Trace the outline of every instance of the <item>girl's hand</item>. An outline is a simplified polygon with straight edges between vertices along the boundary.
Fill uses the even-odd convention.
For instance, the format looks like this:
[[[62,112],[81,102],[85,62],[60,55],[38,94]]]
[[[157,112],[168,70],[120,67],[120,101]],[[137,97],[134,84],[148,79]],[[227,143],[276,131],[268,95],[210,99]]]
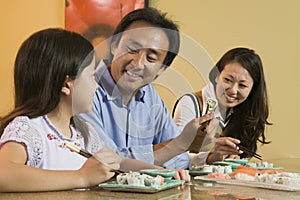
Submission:
[[[84,164],[78,171],[81,182],[82,187],[89,187],[94,186],[109,179],[114,176],[115,172],[114,171],[118,170],[120,167],[120,156],[119,156],[110,150],[106,148],[103,148],[103,149],[97,152],[84,163]]]

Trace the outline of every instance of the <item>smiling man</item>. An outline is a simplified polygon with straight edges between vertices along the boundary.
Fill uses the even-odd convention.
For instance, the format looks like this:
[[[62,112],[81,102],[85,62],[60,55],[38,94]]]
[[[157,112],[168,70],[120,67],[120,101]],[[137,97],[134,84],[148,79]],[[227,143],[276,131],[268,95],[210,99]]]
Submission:
[[[168,154],[160,150],[160,158],[155,158],[155,151],[164,147],[175,137],[182,135],[170,115],[162,100],[157,93],[151,84],[172,62],[178,53],[180,44],[180,38],[177,25],[155,9],[151,8],[144,8],[132,12],[125,16],[117,27],[111,40],[111,54],[109,60],[102,60],[99,64],[96,77],[100,87],[98,89],[94,97],[94,103],[92,112],[86,115],[81,115],[81,117],[92,124],[98,132],[100,136],[105,142],[106,146],[124,157],[131,158],[172,168],[187,168],[189,164],[189,154],[185,151],[196,133],[199,126],[199,120],[194,120],[184,132],[188,135],[187,139],[183,137],[185,141],[180,140],[172,146],[168,146]],[[182,146],[178,151],[174,151],[176,146]]]

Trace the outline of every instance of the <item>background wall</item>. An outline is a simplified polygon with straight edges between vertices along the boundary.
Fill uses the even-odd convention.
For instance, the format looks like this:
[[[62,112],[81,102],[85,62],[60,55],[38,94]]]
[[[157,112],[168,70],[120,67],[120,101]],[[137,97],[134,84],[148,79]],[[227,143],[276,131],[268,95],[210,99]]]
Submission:
[[[0,96],[1,94],[0,103],[0,117],[10,111],[13,105],[13,65],[16,54],[22,42],[34,32],[49,27],[64,27],[64,9],[65,4],[63,0],[46,0],[10,1],[1,0],[0,12],[1,14],[0,22],[1,26],[0,49]]]
[[[207,72],[216,61],[221,57],[224,52],[233,47],[242,46],[253,48],[261,56],[263,61],[270,101],[270,121],[275,124],[267,129],[267,137],[273,142],[258,149],[265,159],[285,157],[300,157],[300,152],[298,148],[300,138],[297,124],[297,120],[300,109],[296,101],[300,99],[298,77],[300,71],[297,58],[300,52],[300,1],[296,0],[254,0],[250,1],[230,0],[210,0],[191,0],[187,1],[177,0],[150,0],[150,5],[168,13],[173,19],[179,23],[182,34],[183,40],[180,56],[176,58],[174,65],[170,68],[156,81],[155,86],[159,91],[168,108],[171,109],[176,98],[187,92],[200,89],[205,84]],[[0,96],[0,116],[6,113],[13,107],[13,64],[16,53],[22,42],[32,33],[45,27],[64,27],[64,0],[30,0],[28,1],[1,1],[0,11],[2,15],[0,20],[2,28],[0,42]]]
[[[270,102],[270,115],[269,120],[275,124],[267,128],[267,138],[273,142],[258,149],[265,159],[273,159],[283,157],[300,157],[299,142],[298,116],[300,112],[298,102],[300,97],[299,88],[300,84],[298,79],[300,70],[298,60],[300,53],[300,1],[296,0],[262,0],[243,1],[237,0],[210,0],[191,0],[187,1],[177,0],[151,0],[150,5],[168,13],[174,20],[179,22],[180,28],[183,35],[193,38],[200,46],[198,50],[202,48],[208,52],[214,63],[228,50],[233,47],[242,46],[248,47],[254,49],[261,57],[263,61]],[[203,86],[203,80],[198,78],[200,74],[186,68],[208,68],[205,64],[201,66],[182,65],[182,57],[178,57],[169,73],[173,74],[174,70],[185,75],[187,80],[191,83],[191,88],[197,90]],[[158,89],[163,93],[168,92],[168,95],[161,95],[165,98],[167,106],[172,107],[174,102],[173,98],[179,95],[168,88],[166,91],[160,83]],[[178,75],[171,81],[175,86],[176,92],[178,81]],[[168,76],[169,68],[163,76]],[[199,59],[206,58],[202,54]],[[200,79],[199,83],[194,81]],[[185,73],[187,69],[190,73]]]

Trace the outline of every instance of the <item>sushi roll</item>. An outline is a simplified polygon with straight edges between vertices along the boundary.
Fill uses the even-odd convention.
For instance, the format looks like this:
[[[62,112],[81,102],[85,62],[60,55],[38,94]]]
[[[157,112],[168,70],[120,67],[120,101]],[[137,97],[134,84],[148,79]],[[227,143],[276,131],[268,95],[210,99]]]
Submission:
[[[118,184],[128,184],[127,179],[127,173],[122,173],[118,175],[117,175],[116,179]]]
[[[144,179],[143,175],[142,177],[141,174],[138,172],[132,172],[127,174],[127,179],[128,185],[141,186],[145,186]]]
[[[220,166],[218,165],[213,167],[213,172],[218,173],[225,173],[225,169],[224,166]]]
[[[227,165],[225,166],[224,167],[224,173],[228,174],[232,173],[232,166],[231,165]]]

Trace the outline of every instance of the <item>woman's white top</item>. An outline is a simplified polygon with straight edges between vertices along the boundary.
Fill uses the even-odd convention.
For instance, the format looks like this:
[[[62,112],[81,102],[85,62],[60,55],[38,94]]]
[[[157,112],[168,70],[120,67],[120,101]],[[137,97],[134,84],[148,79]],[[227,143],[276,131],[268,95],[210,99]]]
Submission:
[[[198,103],[197,98],[195,95],[188,96],[190,95],[185,95],[180,98],[180,99],[177,104],[174,114],[173,118],[176,124],[179,128],[182,131],[185,125],[193,119],[197,117],[197,113],[200,113],[199,101]],[[210,81],[202,90],[203,107],[201,117],[206,112],[207,102],[208,99],[212,99],[218,102],[216,96],[213,84]],[[206,164],[206,160],[209,153],[209,151],[204,151],[196,154],[194,153],[190,153],[190,166],[195,165],[201,165]],[[224,128],[227,124],[229,120],[226,121],[226,123],[224,119],[227,117],[223,117],[220,112],[220,108],[218,104],[213,112],[215,117],[219,120],[220,124],[220,126]],[[229,115],[231,115],[232,111],[232,109],[230,113]]]

